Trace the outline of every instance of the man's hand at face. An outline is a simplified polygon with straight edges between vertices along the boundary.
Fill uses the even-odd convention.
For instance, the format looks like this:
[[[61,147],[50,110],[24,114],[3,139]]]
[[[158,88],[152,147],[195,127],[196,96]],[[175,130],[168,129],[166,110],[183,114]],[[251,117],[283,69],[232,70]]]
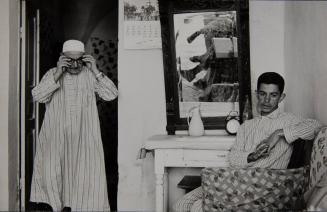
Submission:
[[[70,61],[69,63],[70,59],[69,58],[63,55],[61,55],[58,60],[57,65],[57,70],[60,71],[65,72],[68,67],[70,66]]]
[[[54,75],[54,79],[56,83],[62,75],[67,69],[70,65],[69,58],[63,55],[61,56],[60,56],[57,63],[57,67],[55,72]]]
[[[83,55],[82,59],[86,64],[88,68],[92,70],[95,75],[97,75],[99,72],[98,68],[97,70],[96,62],[95,58],[91,55]]]

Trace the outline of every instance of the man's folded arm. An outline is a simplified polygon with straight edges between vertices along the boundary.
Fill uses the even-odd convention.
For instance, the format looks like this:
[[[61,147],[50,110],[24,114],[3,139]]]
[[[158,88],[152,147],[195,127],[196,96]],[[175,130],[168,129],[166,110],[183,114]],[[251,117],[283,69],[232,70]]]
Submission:
[[[290,143],[300,138],[306,140],[310,140],[314,139],[315,136],[319,130],[322,126],[321,123],[316,120],[312,119],[302,119],[297,123],[283,128],[284,135],[287,142]]]

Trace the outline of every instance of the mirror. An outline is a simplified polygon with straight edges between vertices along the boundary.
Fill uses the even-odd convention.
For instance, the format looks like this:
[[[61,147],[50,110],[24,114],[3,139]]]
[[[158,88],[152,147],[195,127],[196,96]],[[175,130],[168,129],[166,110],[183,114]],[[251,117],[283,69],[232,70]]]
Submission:
[[[168,134],[174,134],[176,130],[184,130],[188,128],[186,121],[190,109],[196,106],[200,105],[202,118],[206,129],[220,129],[224,128],[225,118],[231,111],[235,111],[241,114],[245,95],[250,93],[248,23],[248,8],[247,1],[217,0],[174,0],[159,0],[159,6],[162,36],[163,55],[164,63],[166,97],[167,119],[167,128]]]
[[[179,112],[181,117],[187,117],[189,109],[201,102],[202,111],[202,115],[208,117],[225,116],[232,110],[238,110],[234,103],[238,103],[238,89],[239,91],[237,64],[237,48],[236,11],[223,11],[219,12],[200,12],[173,14],[174,26],[174,30],[176,62],[176,68],[178,79]]]

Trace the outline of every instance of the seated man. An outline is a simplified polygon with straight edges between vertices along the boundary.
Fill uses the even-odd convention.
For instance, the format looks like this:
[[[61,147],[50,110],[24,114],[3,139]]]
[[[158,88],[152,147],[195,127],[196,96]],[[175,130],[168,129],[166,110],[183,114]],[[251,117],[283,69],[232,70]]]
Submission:
[[[256,95],[258,100],[257,109],[261,116],[255,118],[244,122],[240,127],[236,136],[236,140],[229,153],[228,158],[229,166],[237,168],[258,167],[276,169],[286,169],[292,153],[292,142],[300,138],[306,140],[312,140],[322,125],[317,121],[310,119],[304,119],[289,113],[282,112],[277,105],[285,98],[284,89],[284,80],[279,74],[272,72],[265,72],[258,78]],[[176,212],[185,211],[201,211],[202,197],[202,193],[201,186],[187,194],[176,203],[173,208]]]

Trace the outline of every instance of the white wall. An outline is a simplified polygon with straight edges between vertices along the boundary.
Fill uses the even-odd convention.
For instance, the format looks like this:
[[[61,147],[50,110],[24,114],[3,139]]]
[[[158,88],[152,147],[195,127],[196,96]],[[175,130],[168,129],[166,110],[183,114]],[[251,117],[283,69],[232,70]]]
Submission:
[[[314,18],[312,20],[310,17],[311,23],[308,23],[314,25],[314,29],[306,36],[309,37],[313,34],[312,43],[312,61],[313,67],[309,68],[310,74],[314,76],[314,89],[313,93],[314,109],[314,117],[320,120],[322,124],[327,125],[327,61],[327,39],[327,29],[326,25],[327,15],[327,1],[321,1],[314,4],[310,10],[310,12]]]
[[[8,116],[5,114],[8,114],[8,102],[9,98],[8,94],[9,88],[9,29],[9,0],[0,0],[0,12],[1,16],[0,21],[0,58],[1,67],[0,82],[0,113],[2,117],[0,124],[0,161],[1,161],[0,166],[1,173],[0,178],[0,210],[8,210],[9,202],[9,191],[8,185],[9,181],[8,170]]]
[[[288,87],[286,109],[306,116],[313,116],[314,110],[313,104],[314,96],[313,94],[314,90],[314,71],[315,67],[312,66],[314,58],[312,53],[315,53],[314,47],[315,43],[313,39],[316,33],[312,33],[315,28],[315,24],[312,20],[312,15],[309,8],[315,3],[309,2],[287,2],[285,9],[285,66],[287,71],[286,74],[286,80]]]
[[[327,35],[327,29],[326,25],[327,15],[327,1],[317,1],[313,2],[305,1],[297,1],[295,2],[286,2],[285,13],[285,57],[286,77],[288,85],[287,101],[286,106],[287,110],[296,112],[306,117],[313,117],[318,119],[325,124],[327,123],[327,64],[326,65],[327,57],[327,43],[326,39]]]
[[[0,211],[17,210],[16,200],[18,157],[17,141],[18,135],[18,101],[17,76],[18,78],[17,69],[17,51],[18,46],[17,37],[18,33],[17,29],[18,25],[18,1],[12,0],[0,0],[0,62],[1,66],[0,77],[0,112],[1,116],[0,129],[0,168],[1,172],[0,177]]]
[[[19,75],[18,71],[19,57],[19,37],[18,33],[19,27],[19,0],[9,0],[10,4],[10,10],[9,23],[10,27],[9,50],[9,95],[8,102],[9,100],[8,117],[8,131],[9,135],[8,139],[9,165],[8,169],[9,173],[9,209],[12,211],[17,211],[19,206],[17,196],[18,181],[19,155],[19,89]]]
[[[285,58],[284,51],[284,41],[285,37],[284,32],[284,25],[285,19],[284,15],[285,5],[285,1],[250,1],[249,7],[250,35],[250,53],[251,75],[252,102],[253,104],[252,108],[255,108],[256,102],[256,97],[253,95],[256,88],[257,77],[264,72],[277,72],[284,76],[285,76],[285,69],[284,62]],[[254,109],[254,115],[256,115],[256,111]],[[282,109],[283,105],[281,105]]]
[[[139,149],[149,136],[156,134],[162,134],[166,133],[165,129],[166,123],[163,66],[161,49],[145,50],[124,50],[123,23],[123,2],[119,0],[119,39],[118,62],[119,95],[118,102],[119,107],[118,118],[118,155],[119,175],[118,198],[118,210],[123,211],[153,211],[155,207],[154,176],[154,172],[153,161],[150,156],[143,161],[141,160],[137,161],[136,157]]]

